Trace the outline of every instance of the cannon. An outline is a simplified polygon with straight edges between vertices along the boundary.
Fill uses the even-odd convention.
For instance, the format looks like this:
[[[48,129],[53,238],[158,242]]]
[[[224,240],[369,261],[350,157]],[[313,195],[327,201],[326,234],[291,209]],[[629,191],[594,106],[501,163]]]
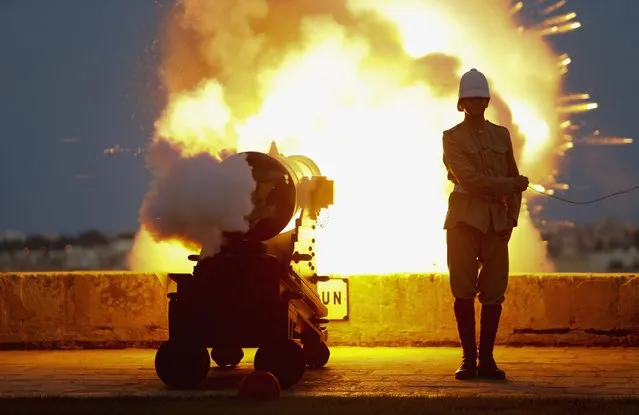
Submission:
[[[168,294],[168,340],[162,343],[156,352],[155,367],[157,375],[164,384],[174,389],[190,389],[198,387],[208,374],[212,361],[219,367],[236,367],[244,357],[244,348],[257,348],[253,368],[273,373],[284,390],[299,382],[307,368],[324,367],[331,356],[327,343],[327,309],[317,294],[317,283],[330,278],[317,274],[314,247],[319,213],[333,203],[333,181],[322,176],[317,165],[305,156],[282,156],[273,142],[269,153],[244,151],[229,157],[245,157],[251,168],[256,185],[252,194],[253,210],[247,218],[248,231],[223,234],[223,245],[212,254],[204,245],[199,255],[190,255],[188,259],[196,262],[192,273],[171,273],[168,277],[175,282],[176,290]]]

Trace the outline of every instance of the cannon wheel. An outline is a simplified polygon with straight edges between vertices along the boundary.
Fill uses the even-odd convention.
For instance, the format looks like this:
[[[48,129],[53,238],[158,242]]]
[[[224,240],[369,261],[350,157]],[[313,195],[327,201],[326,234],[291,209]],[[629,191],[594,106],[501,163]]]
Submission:
[[[270,343],[259,347],[256,353],[254,361],[254,368],[257,370],[265,370],[271,372],[278,380],[282,389],[288,389],[299,381],[304,374],[306,363],[305,357],[302,348],[298,343],[291,339],[280,342]]]
[[[166,341],[160,345],[156,353],[155,360],[155,365],[156,373],[162,382],[169,387],[175,389],[195,389],[206,377],[210,368],[210,361],[209,354],[206,347],[183,342],[171,341]]]
[[[236,367],[240,363],[244,356],[243,348],[235,347],[228,347],[224,348],[215,348],[211,350],[211,359],[215,362],[217,366],[222,367]]]
[[[325,342],[321,341],[316,341],[318,342],[313,342],[304,344],[303,351],[304,351],[306,364],[309,368],[320,368],[325,366],[328,361],[330,357],[330,350]]]

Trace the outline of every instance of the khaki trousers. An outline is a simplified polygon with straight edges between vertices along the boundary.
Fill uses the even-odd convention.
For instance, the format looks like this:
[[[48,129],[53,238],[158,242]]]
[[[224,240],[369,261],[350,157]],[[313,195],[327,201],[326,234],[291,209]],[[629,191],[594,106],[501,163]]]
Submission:
[[[495,233],[491,225],[487,233],[483,233],[477,229],[459,221],[454,227],[447,229],[447,257],[452,294],[455,299],[474,299],[477,295],[481,304],[502,304],[504,300],[508,282],[509,268],[508,243],[508,237]]]

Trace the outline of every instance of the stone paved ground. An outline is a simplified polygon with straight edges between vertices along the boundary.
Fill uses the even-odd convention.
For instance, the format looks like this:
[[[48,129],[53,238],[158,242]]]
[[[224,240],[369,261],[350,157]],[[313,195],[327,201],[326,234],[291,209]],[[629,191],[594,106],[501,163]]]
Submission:
[[[370,348],[334,347],[327,368],[307,372],[301,382],[290,390],[285,392],[284,396],[325,395],[343,396],[360,394],[375,395],[513,396],[628,396],[639,397],[639,348],[497,348],[496,357],[510,379],[506,382],[482,381],[478,380],[462,382],[454,380],[452,373],[458,364],[459,350],[452,348]],[[253,350],[245,350],[246,356],[240,367],[232,371],[213,368],[200,391],[182,392],[168,391],[156,376],[153,363],[155,350],[126,349],[122,350],[33,351],[0,351],[0,397],[43,395],[94,396],[146,396],[235,394],[235,388],[244,375],[252,369]]]

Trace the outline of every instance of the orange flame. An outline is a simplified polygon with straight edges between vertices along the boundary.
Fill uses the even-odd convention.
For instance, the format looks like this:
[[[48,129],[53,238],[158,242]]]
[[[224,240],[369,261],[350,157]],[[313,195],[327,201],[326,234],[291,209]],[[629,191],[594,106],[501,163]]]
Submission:
[[[560,109],[555,106],[560,97],[558,58],[546,45],[543,33],[521,31],[514,20],[510,1],[445,2],[438,0],[351,0],[346,7],[349,14],[365,11],[370,20],[345,19],[324,13],[311,13],[299,24],[299,40],[267,49],[268,39],[253,30],[249,22],[266,18],[277,6],[260,0],[182,1],[173,18],[171,29],[187,27],[201,41],[197,44],[169,43],[166,66],[180,64],[180,70],[164,72],[170,93],[168,107],[157,122],[157,136],[182,145],[184,155],[206,150],[215,154],[226,149],[267,151],[273,139],[283,154],[300,153],[312,158],[328,177],[335,180],[335,204],[326,212],[325,223],[317,238],[317,258],[319,273],[340,275],[446,271],[446,249],[443,225],[450,188],[442,162],[441,133],[462,120],[455,106],[459,75],[475,66],[490,78],[495,98],[487,117],[510,128],[519,158],[520,170],[536,183],[543,183],[554,169],[556,147],[562,140]],[[185,258],[191,252],[178,241],[154,242],[142,226],[131,255],[131,267],[140,271],[189,272],[192,266]],[[511,271],[518,272],[551,271],[544,245],[525,208],[511,243]],[[366,30],[372,21],[397,30]],[[302,1],[298,13],[313,2]],[[208,68],[217,65],[215,75],[202,68]]]

